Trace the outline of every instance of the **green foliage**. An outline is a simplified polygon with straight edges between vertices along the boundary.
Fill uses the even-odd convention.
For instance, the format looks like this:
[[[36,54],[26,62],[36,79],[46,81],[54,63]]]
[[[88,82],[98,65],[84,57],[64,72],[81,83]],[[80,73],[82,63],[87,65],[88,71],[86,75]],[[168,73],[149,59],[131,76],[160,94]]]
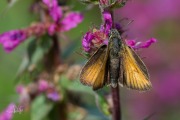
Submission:
[[[102,112],[103,113],[108,116],[110,116],[111,115],[110,110],[109,104],[108,103],[104,96],[105,95],[97,94],[96,95],[96,101],[99,108]]]
[[[39,67],[40,67],[41,64],[39,64],[42,60],[45,54],[48,52],[52,45],[52,42],[50,38],[48,38],[50,37],[46,35],[44,36],[40,39],[33,38],[29,43],[27,49],[27,53],[24,57],[22,61],[16,76],[15,83],[17,83],[20,79],[28,76],[28,77],[32,77],[36,75],[38,71],[37,70],[37,68],[36,71],[34,71],[34,69]]]
[[[49,113],[52,109],[53,107],[53,103],[49,101],[47,101],[46,97],[44,95],[40,95],[32,102],[31,109],[31,119],[34,120],[43,120],[47,117]]]
[[[98,5],[99,4],[99,0],[80,0],[80,2],[87,4],[93,4]]]
[[[51,47],[52,46],[52,42],[49,37],[50,36],[44,36],[40,39],[33,39],[30,43],[27,50],[30,62],[30,64],[36,64],[44,57],[45,53],[47,53]]]

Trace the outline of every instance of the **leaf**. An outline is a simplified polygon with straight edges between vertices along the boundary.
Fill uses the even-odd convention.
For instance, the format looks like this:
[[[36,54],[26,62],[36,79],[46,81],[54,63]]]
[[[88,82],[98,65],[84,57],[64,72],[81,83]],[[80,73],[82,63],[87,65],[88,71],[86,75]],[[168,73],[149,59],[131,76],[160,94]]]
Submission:
[[[79,42],[78,42],[80,38],[78,38],[73,41],[63,50],[62,57],[64,59],[68,58],[72,53],[73,55],[76,48],[79,44]]]
[[[90,94],[93,95],[93,93],[94,93],[90,87],[82,85],[79,80],[69,80],[66,76],[62,75],[61,78],[61,80],[59,80],[60,84],[60,86],[61,86],[66,89],[76,92],[82,92],[86,94]]]
[[[36,50],[37,44],[36,46],[37,42],[37,39],[35,38],[33,39],[32,39],[28,45],[27,49],[27,53],[29,58],[29,61],[31,61],[33,55]]]
[[[107,116],[111,115],[110,111],[109,110],[109,105],[103,94],[97,93],[95,94],[96,102],[96,103],[98,107],[102,112],[103,113]]]
[[[91,4],[89,3],[97,5],[99,4],[99,0],[80,0],[80,2],[87,4]]]
[[[52,46],[52,42],[49,37],[50,36],[44,36],[44,37],[38,40],[37,39],[33,39],[30,43],[28,47],[28,50],[27,50],[30,61],[30,64],[36,64],[44,57],[45,53],[47,53],[51,47]]]
[[[29,60],[27,56],[24,56],[24,57],[20,66],[17,73],[16,74],[15,81],[13,82],[17,83],[23,75],[23,72],[24,74],[27,69],[29,65]]]
[[[53,107],[53,103],[46,101],[46,97],[43,95],[41,95],[37,97],[33,102],[31,108],[31,119],[34,120],[44,120],[45,118],[46,117],[47,117],[49,112],[51,111]]]
[[[18,2],[18,0],[8,0],[8,6],[9,8],[13,6],[14,4]]]

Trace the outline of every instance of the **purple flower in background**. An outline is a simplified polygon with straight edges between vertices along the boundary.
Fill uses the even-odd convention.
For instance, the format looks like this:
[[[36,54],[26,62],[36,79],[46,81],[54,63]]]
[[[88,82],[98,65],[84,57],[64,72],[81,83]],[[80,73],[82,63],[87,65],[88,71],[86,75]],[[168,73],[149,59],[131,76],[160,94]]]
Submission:
[[[45,4],[50,8],[54,6],[57,6],[58,4],[57,0],[42,0],[44,4]]]
[[[57,6],[53,7],[50,9],[50,14],[54,21],[57,22],[59,21],[62,16],[62,11],[61,7]]]
[[[60,96],[58,92],[54,91],[52,92],[47,93],[47,97],[52,100],[55,101],[56,101],[60,100]]]
[[[63,32],[68,31],[73,28],[75,28],[78,24],[82,22],[83,18],[83,15],[82,14],[77,12],[73,12],[65,13],[63,15],[63,9],[58,5],[58,1],[56,0],[42,0],[44,4],[46,4],[48,8],[50,16],[51,16],[54,21],[54,23],[48,27],[48,31],[49,35],[53,35],[55,32],[59,31]]]
[[[83,15],[81,13],[75,12],[72,12],[68,13],[62,21],[61,23],[62,25],[61,30],[64,31],[68,31],[73,28],[75,28],[78,24],[82,22],[83,18]]]
[[[49,12],[52,18],[55,22],[59,22],[59,21],[62,17],[63,13],[61,8],[62,7],[58,6],[58,1],[56,0],[43,0],[43,3],[47,5],[49,10]]]
[[[46,91],[49,87],[49,85],[47,81],[45,80],[39,80],[38,85],[38,89],[41,93],[42,92]]]
[[[132,47],[134,49],[144,48],[148,48],[151,44],[158,42],[157,41],[155,38],[151,38],[145,42],[137,42],[134,40],[126,40],[126,44],[128,44],[128,46]]]
[[[2,44],[4,49],[5,49],[6,52],[11,52],[15,48],[22,42],[27,39],[27,34],[25,30],[13,30],[6,32],[0,35],[0,44]]]
[[[16,104],[13,103],[9,104],[9,106],[1,113],[0,114],[0,120],[12,120],[13,115],[14,111],[15,105]]]
[[[19,85],[17,86],[16,87],[16,92],[19,94],[21,94],[25,88],[23,85]]]
[[[57,25],[55,24],[53,24],[49,26],[48,31],[49,35],[51,35],[55,34],[55,33],[57,29]]]

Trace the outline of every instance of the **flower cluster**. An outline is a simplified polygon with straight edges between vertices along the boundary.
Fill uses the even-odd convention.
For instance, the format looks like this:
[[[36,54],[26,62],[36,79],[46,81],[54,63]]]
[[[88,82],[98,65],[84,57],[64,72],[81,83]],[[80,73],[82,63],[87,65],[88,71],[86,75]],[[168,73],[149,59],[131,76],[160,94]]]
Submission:
[[[100,29],[94,28],[86,33],[83,38],[82,43],[82,44],[84,51],[89,53],[93,51],[95,51],[93,50],[103,44],[107,44],[108,42],[108,36],[109,32],[112,27],[112,19],[110,13],[106,12],[103,12],[103,15],[104,23],[102,24]]]
[[[81,13],[77,12],[69,12],[63,11],[63,9],[58,5],[58,1],[56,0],[43,0],[43,2],[48,8],[49,13],[53,21],[50,25],[48,29],[48,32],[51,36],[52,35],[56,32],[63,32],[68,31],[73,28],[75,28],[78,24],[82,22],[83,18],[83,15]],[[64,13],[66,14],[63,14]]]
[[[13,103],[9,104],[7,108],[1,113],[0,114],[0,120],[11,120],[13,116],[14,113],[13,113],[15,105],[16,104]]]
[[[31,83],[27,86],[22,85],[18,85],[16,88],[17,93],[20,95],[20,104],[26,107],[28,106],[31,100],[31,96],[36,96],[40,94],[45,94],[47,98],[53,101],[58,101],[62,98],[61,97],[59,93],[55,88],[55,86],[51,83],[47,82],[47,80],[39,79],[41,80],[36,81],[38,82]]]
[[[103,12],[103,18],[104,22],[101,26],[100,29],[94,28],[86,33],[83,37],[82,44],[84,51],[88,53],[95,52],[93,51],[101,45],[104,44],[106,44],[107,46],[109,37],[108,35],[110,30],[111,30],[112,26],[112,18],[110,13],[108,12]],[[134,40],[126,40],[126,44],[134,49],[144,48],[148,48],[151,44],[156,42],[157,40],[154,38],[152,38],[150,39],[145,42],[137,42]],[[122,31],[121,25],[116,23],[115,26],[115,27],[118,31]]]
[[[82,22],[83,18],[83,16],[81,13],[77,12],[67,11],[69,12],[63,11],[62,7],[58,5],[58,1],[56,0],[42,0],[43,3],[48,7],[48,11],[50,16],[52,19],[52,21],[41,22],[39,23],[34,23],[28,27],[24,29],[22,29],[12,30],[1,34],[0,37],[0,45],[1,43],[3,47],[6,52],[10,52],[12,51],[20,44],[28,38],[32,36],[38,36],[38,37],[43,35],[46,33],[50,34],[48,35],[53,35],[56,33],[61,32],[65,32],[70,30],[73,28],[77,27],[78,24]]]
[[[6,32],[0,35],[0,44],[2,44],[4,49],[5,49],[6,53],[7,52],[13,51],[12,50],[26,39],[27,39],[28,35],[27,37],[27,34],[25,30],[11,30],[13,31]]]

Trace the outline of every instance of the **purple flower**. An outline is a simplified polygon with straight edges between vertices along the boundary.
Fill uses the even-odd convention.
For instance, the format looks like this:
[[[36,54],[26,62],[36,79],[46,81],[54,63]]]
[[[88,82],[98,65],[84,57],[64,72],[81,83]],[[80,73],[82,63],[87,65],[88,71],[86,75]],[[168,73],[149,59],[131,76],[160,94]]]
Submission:
[[[150,39],[145,42],[137,42],[134,40],[127,40],[126,43],[127,44],[131,47],[135,49],[146,48],[147,48],[153,43],[157,42],[158,41],[154,38],[152,38]]]
[[[54,6],[57,6],[58,4],[57,0],[42,0],[42,2],[48,6],[50,8]]]
[[[95,28],[91,31],[93,32],[87,32],[84,36],[82,41],[82,45],[84,49],[85,52],[90,52],[91,49],[92,48],[96,46],[96,47],[102,44],[106,44],[107,46],[108,42],[107,38],[109,33],[109,32],[112,27],[112,18],[110,13],[108,12],[103,12],[103,17],[104,21],[103,26],[102,24],[100,29],[101,30],[99,30]]]
[[[38,85],[38,89],[41,93],[42,92],[46,91],[49,87],[49,85],[47,81],[45,80],[39,80]]]
[[[136,45],[136,41],[134,40],[127,40],[126,43],[127,45],[132,47]]]
[[[50,10],[50,14],[54,21],[57,22],[61,19],[59,18],[62,18],[62,11],[61,7],[57,6],[53,6],[55,7],[50,8],[49,12]]]
[[[13,103],[9,104],[9,106],[1,113],[0,114],[0,120],[12,120],[14,110],[15,106],[15,105],[16,104]]]
[[[82,41],[82,45],[85,51],[88,52],[90,51],[91,47],[92,41],[94,38],[94,37],[93,33],[89,32],[87,32],[84,36]]]
[[[16,87],[16,92],[19,94],[21,94],[25,88],[23,85],[19,85],[17,86]]]
[[[58,6],[58,1],[56,0],[43,0],[43,3],[47,5],[49,10],[49,12],[52,18],[55,22],[59,22],[60,18],[62,18],[63,13],[61,8],[62,7]]]
[[[61,23],[62,25],[61,30],[63,31],[67,31],[71,29],[76,27],[79,23],[81,23],[83,19],[83,15],[81,13],[75,12],[72,12],[68,13],[62,21]]]
[[[26,40],[27,36],[26,32],[23,30],[11,30],[13,31],[9,31],[4,33],[0,35],[0,44],[2,44],[4,49],[5,49],[6,52],[10,52],[16,48],[19,44],[25,40]]]
[[[154,38],[152,38],[143,43],[138,47],[142,48],[147,48],[153,43],[157,42],[158,41]]]
[[[103,12],[103,15],[104,23],[101,27],[102,32],[103,30],[107,35],[112,27],[112,18],[110,13],[108,12]]]
[[[60,96],[58,92],[54,91],[47,94],[47,96],[48,98],[54,101],[56,101],[60,100]]]
[[[51,35],[55,34],[57,27],[57,25],[55,24],[53,24],[49,26],[48,31],[49,35]]]

